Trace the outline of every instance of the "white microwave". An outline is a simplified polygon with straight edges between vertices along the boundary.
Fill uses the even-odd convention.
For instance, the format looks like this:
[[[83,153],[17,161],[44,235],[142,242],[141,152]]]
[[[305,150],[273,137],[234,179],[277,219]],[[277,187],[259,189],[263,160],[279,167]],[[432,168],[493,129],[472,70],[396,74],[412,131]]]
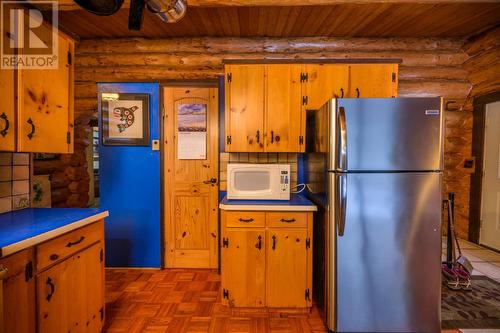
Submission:
[[[228,164],[227,173],[228,184],[227,187],[227,199],[233,199],[260,200],[290,200],[290,165],[278,164]]]

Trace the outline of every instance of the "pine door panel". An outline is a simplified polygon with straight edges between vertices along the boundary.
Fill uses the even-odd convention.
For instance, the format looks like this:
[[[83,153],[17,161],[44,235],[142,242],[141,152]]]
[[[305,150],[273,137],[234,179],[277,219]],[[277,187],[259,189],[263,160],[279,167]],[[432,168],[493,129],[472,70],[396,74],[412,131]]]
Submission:
[[[8,270],[6,279],[0,282],[3,283],[3,295],[1,295],[3,303],[3,322],[0,322],[0,331],[7,333],[10,332],[35,333],[35,285],[33,277],[26,281],[25,274],[26,265],[34,260],[33,248],[30,248],[4,258],[0,259],[0,266]]]
[[[15,151],[15,111],[14,80],[14,70],[6,69],[0,69],[0,99],[2,102],[2,106],[0,110],[0,151]]]
[[[309,64],[305,66],[305,73],[307,73],[307,81],[305,84],[305,93],[308,97],[307,109],[318,109],[330,99],[335,98],[347,97],[349,85],[349,65],[327,64]]]
[[[72,151],[72,145],[67,142],[68,131],[71,137],[73,132],[72,115],[73,111],[72,92],[72,64],[68,63],[68,52],[73,53],[73,45],[69,40],[59,36],[59,69],[28,69],[19,71],[18,94],[19,111],[17,128],[18,132],[18,150],[26,152],[36,152],[67,153]]]
[[[231,152],[264,152],[264,65],[230,65],[226,67],[226,87],[225,91],[226,101],[225,113],[226,123],[226,137],[230,136],[230,144],[226,138],[226,151]]]
[[[350,80],[348,97],[370,98],[397,97],[397,64],[357,64],[349,66],[350,75],[349,76]],[[394,81],[393,78],[393,72],[394,74]]]
[[[85,313],[86,323],[88,323],[87,330],[88,333],[97,333],[101,332],[104,321],[104,312],[102,312],[102,318],[101,315],[101,311],[104,311],[103,307],[105,303],[104,296],[104,288],[105,284],[104,277],[104,257],[101,257],[101,251],[104,251],[103,246],[103,242],[101,241],[80,253],[82,263],[85,271],[84,278],[84,289],[86,290],[85,301]]]
[[[223,298],[223,303],[233,307],[265,307],[265,247],[266,241],[264,228],[260,229],[254,228],[249,229],[239,228],[226,228],[222,237],[227,240],[227,247],[223,246],[221,250],[222,262],[222,289],[228,290],[228,298]]]
[[[165,266],[169,268],[216,268],[218,264],[218,106],[218,92],[216,88],[185,86],[187,87],[164,87],[164,101],[165,115],[163,123],[164,129],[164,158],[165,200],[164,204],[165,212]],[[179,124],[178,109],[181,104],[206,104],[206,159],[178,159]]]
[[[308,306],[305,296],[305,291],[308,287],[307,274],[308,274],[306,240],[308,234],[306,229],[291,229],[269,228],[266,235],[267,240],[266,287],[266,298],[268,307],[304,307]]]
[[[300,75],[302,71],[302,65],[293,65],[285,64],[283,65],[270,65],[266,66],[266,89],[265,108],[266,126],[265,143],[267,152],[299,152],[304,151],[305,144],[300,140],[300,136],[304,137],[305,133],[305,109],[302,108],[302,85],[300,81]]]

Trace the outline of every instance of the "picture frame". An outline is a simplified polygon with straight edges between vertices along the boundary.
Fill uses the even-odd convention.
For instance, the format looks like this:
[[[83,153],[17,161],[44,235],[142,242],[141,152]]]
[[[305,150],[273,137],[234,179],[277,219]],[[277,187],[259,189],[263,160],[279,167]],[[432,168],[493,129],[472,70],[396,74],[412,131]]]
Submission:
[[[100,97],[101,139],[103,145],[134,146],[150,146],[150,128],[149,123],[150,115],[149,94],[143,93],[128,93],[106,92],[101,92]]]

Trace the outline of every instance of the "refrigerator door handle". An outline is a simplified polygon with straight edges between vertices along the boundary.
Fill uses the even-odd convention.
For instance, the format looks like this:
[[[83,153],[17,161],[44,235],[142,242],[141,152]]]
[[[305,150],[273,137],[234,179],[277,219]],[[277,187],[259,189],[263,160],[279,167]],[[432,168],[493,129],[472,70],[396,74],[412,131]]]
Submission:
[[[347,170],[347,129],[345,109],[344,107],[339,107],[338,112],[339,135],[339,145],[338,154],[339,158],[338,162],[338,166],[340,170]]]
[[[337,223],[337,230],[338,236],[342,237],[345,233],[346,219],[347,197],[347,174],[337,174],[336,177],[336,199],[337,197],[335,211]]]

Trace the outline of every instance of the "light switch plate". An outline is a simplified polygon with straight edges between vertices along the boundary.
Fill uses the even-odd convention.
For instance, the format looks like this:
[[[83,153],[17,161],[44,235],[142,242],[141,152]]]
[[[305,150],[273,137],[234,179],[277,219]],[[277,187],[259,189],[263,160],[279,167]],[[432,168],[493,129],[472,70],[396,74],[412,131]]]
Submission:
[[[160,149],[160,144],[159,140],[152,140],[152,150],[155,151],[159,151]]]

